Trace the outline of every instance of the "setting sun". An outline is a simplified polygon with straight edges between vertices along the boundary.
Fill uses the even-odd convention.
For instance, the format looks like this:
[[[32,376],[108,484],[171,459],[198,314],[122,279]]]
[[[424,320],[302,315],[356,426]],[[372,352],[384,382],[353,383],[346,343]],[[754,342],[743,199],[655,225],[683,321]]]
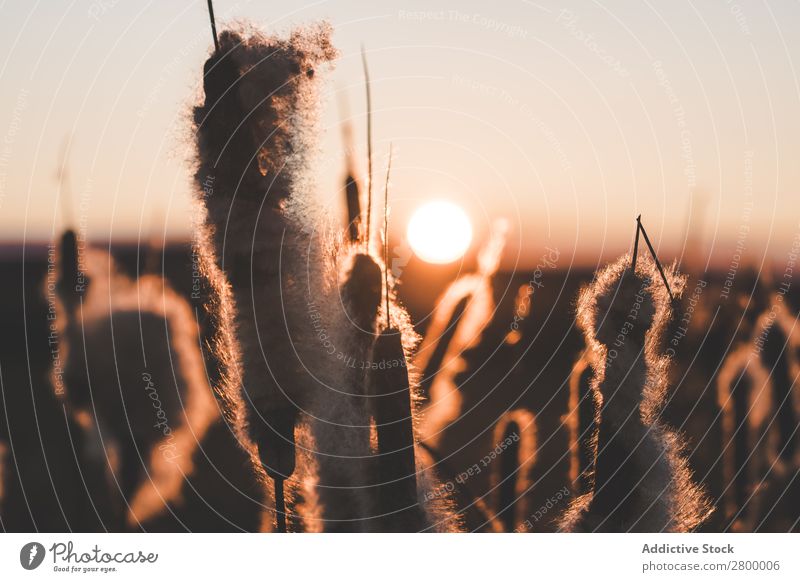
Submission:
[[[462,208],[448,201],[439,200],[427,203],[416,210],[409,222],[407,233],[410,246],[418,257],[427,262],[437,264],[449,263],[461,258],[468,248],[472,238],[472,227],[468,217]]]

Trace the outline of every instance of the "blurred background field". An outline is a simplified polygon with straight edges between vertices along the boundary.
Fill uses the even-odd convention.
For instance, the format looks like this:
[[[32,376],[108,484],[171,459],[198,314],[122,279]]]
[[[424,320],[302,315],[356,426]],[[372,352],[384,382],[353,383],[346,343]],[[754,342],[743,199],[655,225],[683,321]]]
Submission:
[[[536,452],[525,502],[531,513],[526,531],[553,531],[556,518],[565,507],[553,507],[552,499],[566,487],[571,497],[582,489],[570,473],[570,435],[566,417],[569,409],[570,375],[585,344],[575,324],[575,300],[581,286],[592,280],[592,268],[563,269],[555,267],[536,272],[498,273],[491,282],[495,307],[477,343],[463,354],[466,366],[456,377],[462,401],[455,418],[436,438],[441,478],[468,497],[493,504],[498,492],[489,469],[459,479],[497,445],[496,424],[507,411],[518,409],[532,410],[536,419]],[[26,247],[6,245],[2,250],[0,278],[3,282],[0,345],[3,397],[13,445],[26,454],[22,462],[6,449],[3,489],[18,504],[20,482],[38,495],[30,510],[38,528],[64,529],[64,511],[75,528],[87,525],[74,514],[94,515],[72,450],[80,433],[70,426],[61,406],[53,400],[49,371],[51,360],[44,286],[47,264],[47,247],[39,245]],[[720,294],[727,272],[717,271],[690,277],[685,296],[690,298],[698,280],[706,281],[691,328],[675,354],[674,384],[669,392],[662,418],[685,436],[691,468],[719,505],[715,514],[703,529],[718,532],[732,526],[721,500],[735,485],[726,486],[722,468],[724,451],[717,382],[726,357],[752,334],[753,313],[769,310],[767,289],[744,267],[735,278],[730,299],[722,299]],[[210,463],[227,475],[199,485],[218,490],[211,495],[185,486],[182,506],[194,500],[204,506],[221,493],[227,502],[214,508],[221,516],[211,518],[208,511],[186,527],[197,531],[255,527],[259,510],[252,484],[242,483],[228,445],[217,455],[212,437],[202,443]],[[419,331],[424,337],[438,298],[456,277],[475,269],[470,258],[457,265],[431,266],[412,257],[404,268],[399,293]],[[110,248],[120,268],[134,278],[154,256],[172,286],[194,306],[191,252],[188,244],[172,244],[163,250],[120,244]],[[800,484],[793,473],[778,480],[789,488],[775,492],[777,475],[763,474],[775,502],[761,508],[761,531],[781,531],[797,517]],[[529,315],[517,318],[519,293],[532,288]],[[163,517],[139,527],[151,530],[183,527]],[[28,508],[17,504],[13,529],[24,528]],[[786,306],[797,314],[800,289],[794,288],[786,296]],[[797,345],[784,339],[785,356],[793,361],[800,355]],[[227,428],[219,427],[216,438],[228,434]],[[430,379],[421,381],[429,397]],[[793,439],[798,439],[796,417]]]

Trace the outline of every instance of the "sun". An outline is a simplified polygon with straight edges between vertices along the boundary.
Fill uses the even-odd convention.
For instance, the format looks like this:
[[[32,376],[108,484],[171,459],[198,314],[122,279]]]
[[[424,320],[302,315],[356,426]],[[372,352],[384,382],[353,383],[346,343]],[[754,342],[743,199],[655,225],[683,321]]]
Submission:
[[[427,203],[417,209],[408,224],[407,235],[410,246],[416,255],[425,262],[437,264],[444,264],[452,262],[462,257],[468,248],[472,238],[472,226],[468,217],[462,208],[455,204],[444,200],[435,200]]]

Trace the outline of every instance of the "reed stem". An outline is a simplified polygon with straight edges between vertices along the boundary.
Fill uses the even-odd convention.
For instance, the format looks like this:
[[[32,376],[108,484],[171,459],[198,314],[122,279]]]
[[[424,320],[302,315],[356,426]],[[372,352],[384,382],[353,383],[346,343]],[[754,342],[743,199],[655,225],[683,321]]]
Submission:
[[[635,237],[634,246],[631,263],[631,271],[635,271],[636,264],[638,253],[638,248],[639,240],[641,225],[640,218],[641,220],[641,213],[637,218],[636,234]]]
[[[669,294],[671,301],[674,301],[674,297],[662,267],[654,249],[644,228],[639,219],[637,219],[638,223],[638,227],[642,234],[649,249],[653,259]]]
[[[389,157],[387,168],[385,188],[384,207],[384,273],[385,295],[386,323],[387,328],[391,327],[390,316],[389,285],[388,276],[389,265],[388,216],[388,194],[393,148],[390,142]]]
[[[362,45],[362,60],[366,89],[367,111],[367,147],[368,169],[367,209],[366,222],[366,235],[364,243],[365,247],[365,254],[368,254],[369,248],[371,221],[372,197],[373,176],[372,165],[372,116],[371,93],[371,87],[367,62],[365,51]]]
[[[217,33],[212,0],[208,0],[208,8],[213,39],[214,39],[215,51],[219,51],[219,42]]]

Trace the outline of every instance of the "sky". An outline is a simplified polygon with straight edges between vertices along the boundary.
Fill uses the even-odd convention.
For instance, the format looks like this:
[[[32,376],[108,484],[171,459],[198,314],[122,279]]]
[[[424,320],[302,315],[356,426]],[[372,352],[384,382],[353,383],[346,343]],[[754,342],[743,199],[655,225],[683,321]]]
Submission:
[[[571,262],[611,257],[630,248],[638,213],[660,254],[667,261],[690,249],[704,262],[726,266],[740,247],[750,262],[783,264],[800,237],[800,163],[800,84],[798,74],[800,3],[747,1],[599,2],[578,1],[434,2],[276,1],[214,0],[218,28],[241,20],[280,34],[313,20],[330,20],[340,56],[326,77],[316,170],[319,202],[343,217],[341,184],[345,167],[340,126],[344,117],[353,124],[361,172],[365,171],[365,98],[359,51],[365,46],[372,79],[376,183],[381,185],[390,141],[394,147],[391,236],[401,246],[411,212],[426,200],[442,198],[460,204],[471,218],[479,245],[495,219],[505,218],[510,226],[504,266],[531,267],[553,247]],[[53,1],[5,0],[0,11],[0,242],[48,241],[68,223],[84,227],[90,240],[187,239],[193,226],[191,106],[201,98],[202,65],[213,48],[205,0],[138,1],[107,0]],[[68,172],[59,189],[58,171],[64,158]]]

